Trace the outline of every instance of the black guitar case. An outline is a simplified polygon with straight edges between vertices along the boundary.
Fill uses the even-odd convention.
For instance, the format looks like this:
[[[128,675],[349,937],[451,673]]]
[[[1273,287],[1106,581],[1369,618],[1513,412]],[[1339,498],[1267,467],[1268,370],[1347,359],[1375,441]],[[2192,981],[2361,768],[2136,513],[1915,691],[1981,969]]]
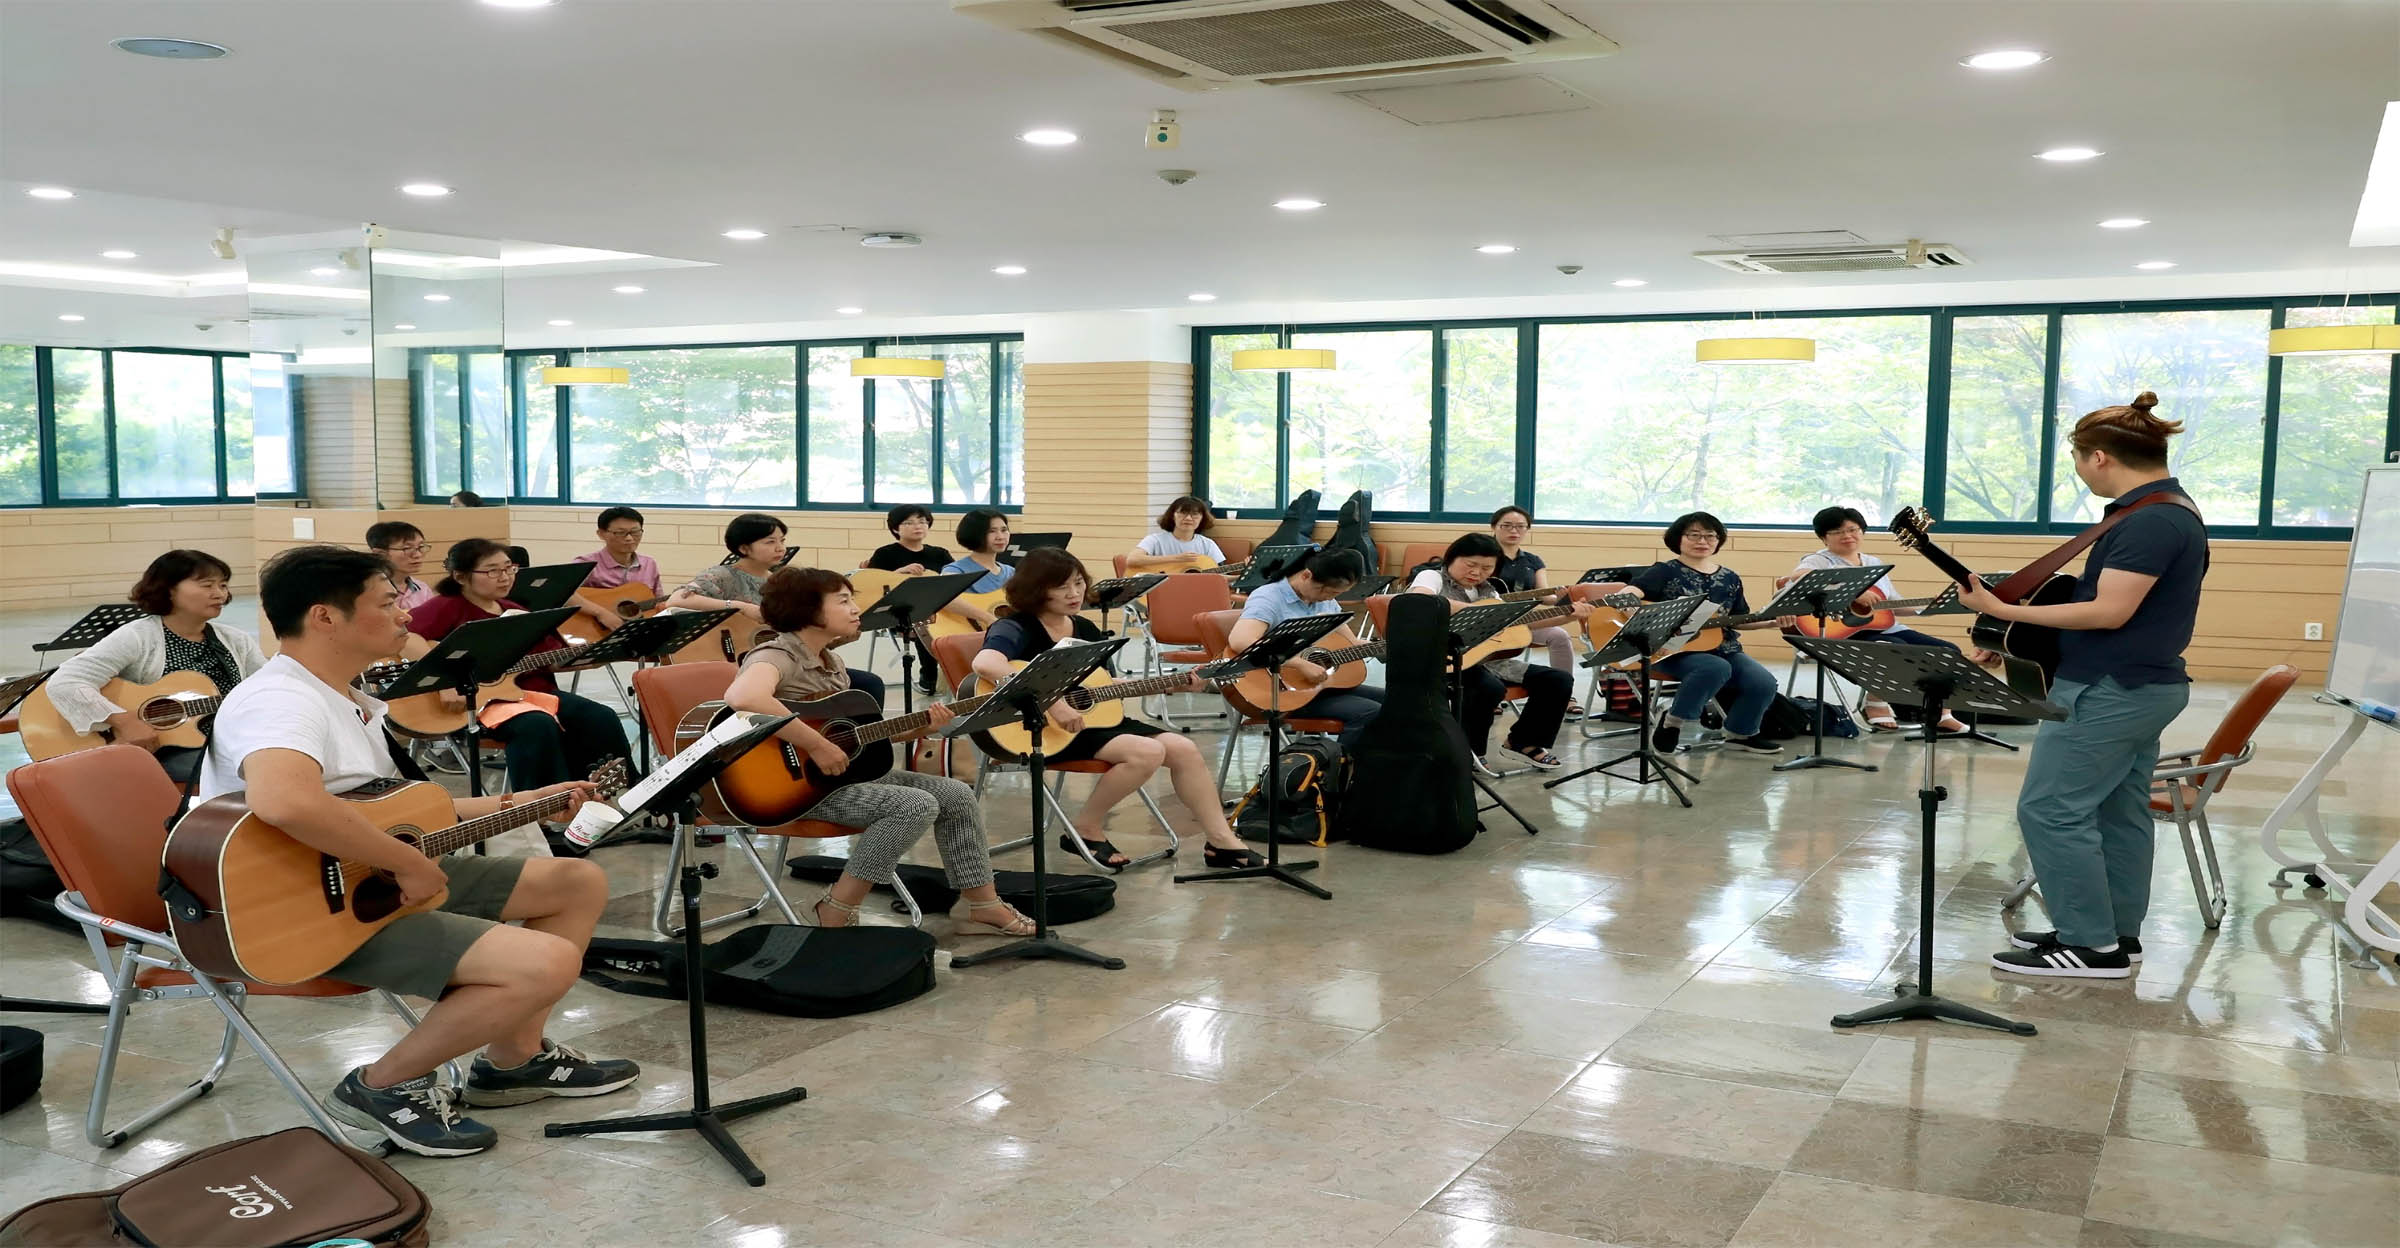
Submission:
[[[1384,707],[1362,731],[1350,750],[1351,770],[1337,817],[1336,839],[1395,852],[1434,854],[1453,852],[1471,843],[1478,831],[1476,794],[1471,782],[1471,755],[1462,729],[1445,702],[1449,605],[1436,595],[1402,594],[1390,603],[1386,640],[1386,699]]]
[[[1278,546],[1314,546],[1314,532],[1320,495],[1312,489],[1303,492],[1292,500],[1278,526],[1271,535],[1259,543],[1259,549]],[[1288,566],[1271,566],[1254,558],[1250,565],[1235,581],[1232,587],[1236,593],[1249,593],[1270,581],[1288,575]]]
[[[1372,492],[1361,490],[1353,493],[1345,502],[1338,513],[1336,531],[1326,548],[1330,550],[1352,550],[1361,556],[1365,573],[1375,574],[1380,566],[1377,547],[1371,535],[1372,509]]]

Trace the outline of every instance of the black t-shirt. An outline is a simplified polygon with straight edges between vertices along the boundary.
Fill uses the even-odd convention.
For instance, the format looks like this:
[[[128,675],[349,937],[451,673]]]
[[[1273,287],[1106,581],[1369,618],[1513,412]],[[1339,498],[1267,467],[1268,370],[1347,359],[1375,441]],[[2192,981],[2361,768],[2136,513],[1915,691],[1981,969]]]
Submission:
[[[1545,562],[1536,554],[1528,550],[1521,550],[1515,557],[1503,557],[1498,561],[1493,578],[1503,584],[1506,592],[1518,592],[1534,588],[1536,575],[1546,568]]]
[[[913,564],[922,565],[928,572],[937,572],[954,560],[951,553],[945,548],[929,543],[914,552],[895,541],[874,551],[863,566],[875,570],[895,571]]]
[[[2210,563],[2203,519],[2178,504],[2164,503],[2141,508],[2101,537],[2091,547],[2073,602],[2094,601],[2102,572],[2113,568],[2158,578],[2126,623],[2115,629],[2060,630],[2061,661],[2056,678],[2088,685],[2112,676],[2123,686],[2189,682],[2182,654],[2191,641],[2203,579]],[[2161,492],[2183,493],[2176,478],[2169,477],[2138,488],[2111,502],[2106,510],[2111,514],[2146,496]]]
[[[1013,616],[996,621],[985,633],[983,649],[998,651],[1011,661],[1028,661],[1053,648],[1058,642],[1038,621]],[[1072,621],[1072,636],[1076,642],[1096,642],[1109,637],[1089,620],[1077,615]]]
[[[1723,615],[1744,615],[1750,612],[1740,575],[1730,568],[1721,566],[1713,573],[1704,574],[1677,559],[1659,561],[1635,576],[1630,583],[1647,601],[1661,601],[1698,595],[1715,604]],[[1742,651],[1738,633],[1728,630],[1714,653],[1728,656]]]

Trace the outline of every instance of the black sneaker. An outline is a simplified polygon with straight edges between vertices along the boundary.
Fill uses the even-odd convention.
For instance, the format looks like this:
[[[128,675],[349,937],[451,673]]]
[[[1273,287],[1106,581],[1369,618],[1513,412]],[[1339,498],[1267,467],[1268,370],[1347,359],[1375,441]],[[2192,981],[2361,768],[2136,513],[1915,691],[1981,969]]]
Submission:
[[[1783,750],[1783,743],[1754,735],[1747,737],[1727,736],[1722,743],[1728,746],[1759,754],[1780,754]]]
[[[463,1089],[465,1101],[476,1107],[496,1107],[520,1104],[548,1097],[588,1097],[608,1094],[628,1086],[640,1075],[638,1064],[628,1060],[594,1060],[579,1051],[545,1038],[543,1050],[518,1067],[498,1068],[480,1054],[472,1064]]]
[[[2131,957],[2122,947],[2105,953],[2089,948],[2060,944],[2054,944],[2034,949],[2012,949],[1992,955],[1991,963],[1997,969],[2018,974],[2053,977],[2105,979],[2123,979],[2133,976]]]
[[[2031,950],[2040,949],[2063,944],[2055,931],[2026,931],[2012,933],[2010,939],[2017,948]],[[2118,943],[2120,951],[2126,954],[2131,963],[2143,962],[2143,948],[2138,938],[2121,935]]]
[[[1681,729],[1676,724],[1658,727],[1652,735],[1652,742],[1655,752],[1661,754],[1670,754],[1676,752],[1681,740]]]
[[[458,1113],[458,1091],[440,1083],[433,1072],[377,1090],[363,1083],[363,1067],[352,1070],[336,1088],[326,1107],[333,1117],[353,1126],[380,1133],[398,1147],[420,1155],[435,1157],[466,1156],[489,1149],[498,1140],[496,1130]]]

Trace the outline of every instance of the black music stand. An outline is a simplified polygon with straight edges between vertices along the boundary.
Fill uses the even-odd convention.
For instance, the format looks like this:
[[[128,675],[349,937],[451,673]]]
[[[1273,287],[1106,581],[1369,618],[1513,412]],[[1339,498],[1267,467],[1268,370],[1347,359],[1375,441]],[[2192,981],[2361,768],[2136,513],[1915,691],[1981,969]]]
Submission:
[[[1822,634],[1831,617],[1843,611],[1890,573],[1887,565],[1869,564],[1859,566],[1812,570],[1789,583],[1758,614],[1771,616],[1800,615],[1813,616]],[[1818,709],[1812,719],[1812,745],[1808,754],[1773,766],[1776,772],[1841,766],[1870,773],[1880,770],[1878,765],[1828,757],[1824,753],[1824,728],[1826,717],[1826,670],[1817,664],[1815,694]]]
[[[1000,562],[1012,567],[1033,550],[1045,548],[1068,549],[1073,535],[1070,531],[1012,534],[1010,541],[999,556]]]
[[[623,661],[642,663],[658,662],[688,646],[738,613],[735,609],[721,608],[647,616],[627,621],[606,633],[600,640],[577,648],[575,660],[554,670],[568,671],[585,670]],[[638,706],[629,706],[642,771],[647,773],[652,763],[650,734],[643,730]]]
[[[1232,592],[1245,594],[1258,588],[1268,582],[1288,576],[1297,564],[1318,549],[1315,545],[1303,543],[1260,546],[1254,550],[1244,570],[1231,585]]]
[[[2067,713],[2052,703],[2025,697],[1949,649],[1864,641],[1795,638],[1794,646],[1890,703],[1921,706],[1930,722],[1936,722],[1945,704],[2056,721]],[[1923,774],[1919,793],[1921,813],[1919,952],[1916,980],[1896,985],[1899,1000],[1832,1017],[1832,1025],[1843,1028],[1904,1019],[1947,1019],[2025,1035],[2035,1035],[2037,1028],[1936,996],[1932,990],[1935,889],[1934,866],[1939,805],[1949,794],[1936,780],[1936,749],[1941,733],[1924,738]]]
[[[55,652],[87,648],[122,626],[142,617],[146,612],[132,603],[110,603],[96,606],[49,641],[34,643],[30,648],[38,654],[45,655]]]
[[[485,796],[480,764],[479,686],[502,677],[576,611],[572,608],[557,608],[546,611],[511,614],[462,624],[433,645],[431,650],[384,684],[376,696],[388,700],[452,690],[465,698],[466,726],[460,734],[470,796]]]
[[[1629,582],[1653,565],[1622,565],[1587,569],[1578,577],[1577,584],[1623,583]]]
[[[1362,602],[1367,598],[1387,592],[1398,578],[1379,574],[1369,574],[1335,598],[1340,602]]]
[[[1137,601],[1167,579],[1167,573],[1143,573],[1120,578],[1105,579],[1094,583],[1087,589],[1085,609],[1099,611],[1101,631],[1108,632],[1108,611],[1124,608]]]
[[[1962,743],[1980,743],[1999,747],[2011,752],[2019,752],[2019,746],[1982,730],[1978,713],[1971,710],[1961,718],[1966,727],[1962,732],[1942,734],[1946,740]],[[1954,582],[1917,614],[1924,616],[1973,613],[1957,603],[1958,587]],[[1904,740],[1913,743],[1936,731],[1939,715],[1922,722],[1917,733],[1906,736]],[[1978,575],[1987,588],[1995,588],[2007,579],[2008,573],[1984,573]],[[2004,659],[2004,663],[2022,663],[2022,660]]]
[[[1693,596],[1643,604],[1630,616],[1608,643],[1583,659],[1581,666],[1593,668],[1616,665],[1629,658],[1636,659],[1642,710],[1634,748],[1577,771],[1543,782],[1548,789],[1597,773],[1642,784],[1663,782],[1685,808],[1694,803],[1675,777],[1695,786],[1700,782],[1695,775],[1656,753],[1651,716],[1656,694],[1651,657],[1685,629],[1687,621],[1708,602],[1703,596]],[[1614,769],[1632,760],[1637,768],[1630,776]]]
[[[1173,877],[1173,883],[1223,881],[1253,878],[1275,879],[1324,900],[1332,900],[1332,893],[1292,873],[1317,867],[1316,860],[1286,864],[1280,858],[1279,798],[1282,746],[1281,682],[1279,668],[1309,653],[1322,639],[1348,622],[1348,615],[1336,612],[1290,618],[1272,626],[1247,648],[1210,667],[1231,670],[1247,668],[1269,672],[1267,705],[1263,710],[1269,752],[1263,786],[1267,828],[1267,862],[1265,866],[1232,867]]]
[[[1462,661],[1466,652],[1510,627],[1541,606],[1533,600],[1494,600],[1461,606],[1450,614],[1447,639],[1448,687],[1453,717],[1459,718],[1463,729],[1464,668]],[[1470,780],[1494,803],[1479,810],[1501,809],[1518,822],[1530,836],[1539,832],[1523,814],[1501,797],[1480,768],[1470,769]],[[1479,760],[1488,747],[1488,740],[1468,742]]]
[[[1034,935],[985,952],[952,957],[953,968],[965,968],[1009,957],[1074,960],[1112,970],[1124,968],[1124,959],[1099,954],[1059,939],[1048,925],[1045,846],[1046,827],[1044,754],[1042,744],[1048,708],[1109,661],[1128,641],[1115,638],[1091,643],[1057,645],[1039,655],[986,695],[976,710],[955,720],[939,734],[950,740],[1013,722],[1025,728],[1031,740],[1024,760],[1028,766],[1032,825]]]
[[[692,1105],[689,1110],[545,1124],[544,1137],[691,1129],[708,1142],[751,1187],[763,1186],[766,1178],[728,1131],[727,1124],[762,1111],[806,1099],[808,1092],[801,1085],[721,1105],[711,1103],[706,1034],[701,904],[702,879],[711,872],[698,861],[692,821],[676,820],[683,841],[680,886],[684,916],[682,938],[693,1080]],[[752,715],[749,728],[718,743],[671,772],[663,771],[628,792],[619,803],[628,818],[673,811],[688,803],[700,787],[797,716],[786,716]],[[803,943],[819,929],[808,927],[781,928]]]
[[[15,708],[54,673],[54,669],[43,669],[36,672],[0,681],[0,716],[4,716]]]
[[[860,621],[861,635],[881,630],[893,633],[903,670],[904,713],[912,713],[915,688],[916,641],[909,630],[930,619],[985,574],[978,572],[936,574],[904,578],[896,583],[863,614]]]
[[[509,600],[528,611],[549,610],[566,604],[599,565],[589,563],[568,563],[525,568],[519,571],[508,595]]]

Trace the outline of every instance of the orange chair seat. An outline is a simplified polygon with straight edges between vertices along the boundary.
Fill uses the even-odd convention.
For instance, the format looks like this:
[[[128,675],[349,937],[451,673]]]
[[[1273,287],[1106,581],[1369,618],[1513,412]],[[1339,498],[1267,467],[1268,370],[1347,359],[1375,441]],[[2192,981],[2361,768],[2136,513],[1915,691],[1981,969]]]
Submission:
[[[1206,649],[1188,649],[1161,653],[1160,657],[1163,662],[1182,664],[1202,664],[1211,661],[1214,656]]]
[[[753,829],[761,834],[801,839],[825,839],[855,836],[860,832],[860,828],[823,821],[802,819],[783,825]]]
[[[370,990],[364,987],[326,978],[318,978],[291,985],[278,985],[243,981],[250,996],[258,996],[331,998],[356,995]],[[192,985],[194,981],[188,972],[145,966],[136,971],[135,983],[137,988],[151,989]]]
[[[19,732],[19,713],[13,710],[8,713],[0,716],[0,735],[13,734]]]

